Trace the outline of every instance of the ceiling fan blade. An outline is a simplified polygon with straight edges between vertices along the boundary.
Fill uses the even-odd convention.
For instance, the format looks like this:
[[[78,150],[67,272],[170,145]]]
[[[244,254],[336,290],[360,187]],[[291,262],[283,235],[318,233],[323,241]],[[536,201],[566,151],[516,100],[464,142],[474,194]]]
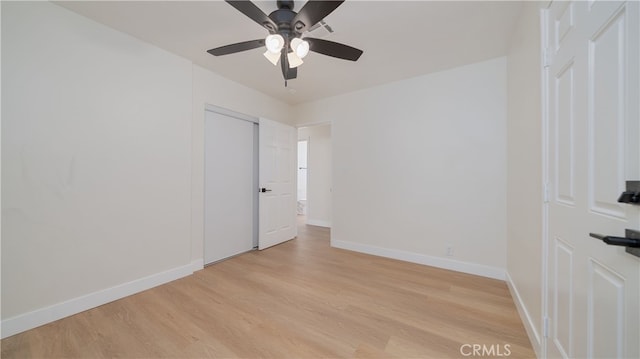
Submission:
[[[334,1],[323,1],[309,0],[300,10],[291,22],[291,27],[300,34],[306,31],[328,15],[344,2],[344,0]]]
[[[249,50],[265,46],[265,39],[256,39],[258,40],[253,40],[227,45],[212,49],[208,50],[207,52],[215,56],[220,56],[240,52]]]
[[[271,33],[273,33],[277,30],[277,26],[274,21],[267,16],[263,11],[250,1],[237,1],[225,0],[228,4],[232,6],[245,15],[253,20],[260,25],[266,28]]]
[[[352,61],[357,61],[361,55],[362,55],[363,51],[353,47],[339,43],[321,39],[305,37],[307,38],[303,38],[310,44],[309,50],[312,51],[329,56]]]
[[[287,58],[286,51],[282,51],[281,54],[281,67],[284,79],[287,80],[293,79],[297,78],[297,68],[293,68],[289,67],[288,56]]]

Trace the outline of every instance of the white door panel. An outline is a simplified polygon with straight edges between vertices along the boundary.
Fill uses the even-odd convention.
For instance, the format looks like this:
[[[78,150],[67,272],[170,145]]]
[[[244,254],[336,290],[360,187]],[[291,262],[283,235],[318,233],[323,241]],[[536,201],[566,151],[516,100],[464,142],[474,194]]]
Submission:
[[[610,358],[640,358],[640,259],[625,252],[624,247],[611,246],[589,236],[589,232],[624,237],[625,228],[640,230],[640,207],[616,202],[618,197],[624,191],[626,180],[640,180],[640,63],[639,59],[640,37],[639,19],[640,9],[638,2],[575,1],[552,3],[547,14],[547,43],[553,59],[547,71],[548,117],[548,176],[551,192],[548,210],[548,233],[547,312],[550,321],[547,353],[549,357]]]
[[[297,141],[295,128],[273,121],[261,118],[259,122],[260,129],[259,134],[259,179],[260,187],[266,191],[260,192],[259,208],[259,249],[264,249],[291,239],[297,235],[296,218],[296,174],[294,170],[296,165],[296,151]]]
[[[255,158],[254,143],[254,123],[242,120],[218,113],[207,111],[205,123],[205,213],[204,230],[205,236],[204,263],[208,264],[252,249],[254,245],[254,224],[255,186],[254,179],[255,175],[254,164]]]

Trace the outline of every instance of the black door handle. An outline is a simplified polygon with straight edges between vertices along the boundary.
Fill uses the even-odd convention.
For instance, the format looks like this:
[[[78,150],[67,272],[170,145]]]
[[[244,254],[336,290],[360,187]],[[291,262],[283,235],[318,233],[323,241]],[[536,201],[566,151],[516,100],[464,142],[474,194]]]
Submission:
[[[265,192],[270,192],[273,190],[265,188],[264,187],[260,189],[260,192],[264,193]]]
[[[640,248],[640,238],[631,238],[631,236],[623,237],[607,236],[595,233],[589,233],[590,236],[594,238],[599,239],[606,243],[606,244],[620,246],[631,247],[636,248]]]
[[[622,193],[618,199],[618,203],[625,203],[635,205],[640,205],[640,181],[626,181],[626,190]]]
[[[619,204],[620,203],[639,204],[640,204],[640,192],[626,191],[622,193],[618,199]]]

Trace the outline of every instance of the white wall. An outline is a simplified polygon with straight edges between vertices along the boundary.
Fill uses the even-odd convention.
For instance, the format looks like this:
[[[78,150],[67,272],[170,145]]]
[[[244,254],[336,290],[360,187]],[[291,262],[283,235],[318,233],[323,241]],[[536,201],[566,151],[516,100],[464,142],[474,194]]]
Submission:
[[[507,201],[508,224],[507,231],[507,268],[516,303],[520,306],[523,321],[528,330],[534,348],[539,354],[541,349],[542,307],[542,169],[541,82],[539,4],[534,2],[528,2],[523,5],[523,10],[512,35],[507,60],[509,98],[507,136],[508,140]]]
[[[2,314],[5,319],[157,273],[178,268],[190,263],[190,185],[191,65],[188,61],[114,31],[46,2],[10,3],[2,2],[3,47],[2,70],[2,168],[2,215],[4,225],[2,235]]]
[[[202,266],[203,140],[204,107],[206,103],[276,120],[289,121],[289,106],[196,66],[189,61],[47,2],[2,2],[2,305],[2,337],[10,335],[104,303],[191,273]]]
[[[307,216],[307,224],[327,227],[331,227],[332,207],[332,163],[331,124],[327,124],[301,128],[298,133],[308,141],[308,161]]]
[[[506,254],[506,58],[498,58],[488,61],[300,105],[293,109],[300,125],[332,120],[333,162],[333,200],[332,245],[500,278],[504,276]],[[447,244],[453,247],[455,256],[445,257]]]

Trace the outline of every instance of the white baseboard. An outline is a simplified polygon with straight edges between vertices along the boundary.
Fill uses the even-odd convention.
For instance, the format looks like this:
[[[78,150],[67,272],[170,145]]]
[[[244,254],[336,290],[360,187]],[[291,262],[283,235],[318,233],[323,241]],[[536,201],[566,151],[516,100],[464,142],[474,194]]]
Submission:
[[[308,218],[307,217],[306,224],[316,226],[331,228],[331,222],[322,220],[317,220]]]
[[[338,248],[384,257],[420,264],[471,274],[477,275],[494,279],[505,280],[505,270],[500,268],[467,262],[409,252],[400,250],[379,247],[358,243],[331,239],[331,246]]]
[[[194,265],[191,263],[186,265],[178,267],[172,269],[95,292],[47,307],[6,319],[1,321],[1,337],[2,339],[40,326],[99,306],[122,298],[172,281],[192,274]]]
[[[202,257],[201,259],[197,259],[192,261],[191,264],[192,268],[192,272],[195,272],[204,269],[204,260]]]
[[[542,343],[540,334],[536,329],[534,322],[529,313],[513,281],[508,272],[506,272],[506,279],[507,285],[514,301],[519,314],[531,343],[536,354],[537,358],[542,358]]]

